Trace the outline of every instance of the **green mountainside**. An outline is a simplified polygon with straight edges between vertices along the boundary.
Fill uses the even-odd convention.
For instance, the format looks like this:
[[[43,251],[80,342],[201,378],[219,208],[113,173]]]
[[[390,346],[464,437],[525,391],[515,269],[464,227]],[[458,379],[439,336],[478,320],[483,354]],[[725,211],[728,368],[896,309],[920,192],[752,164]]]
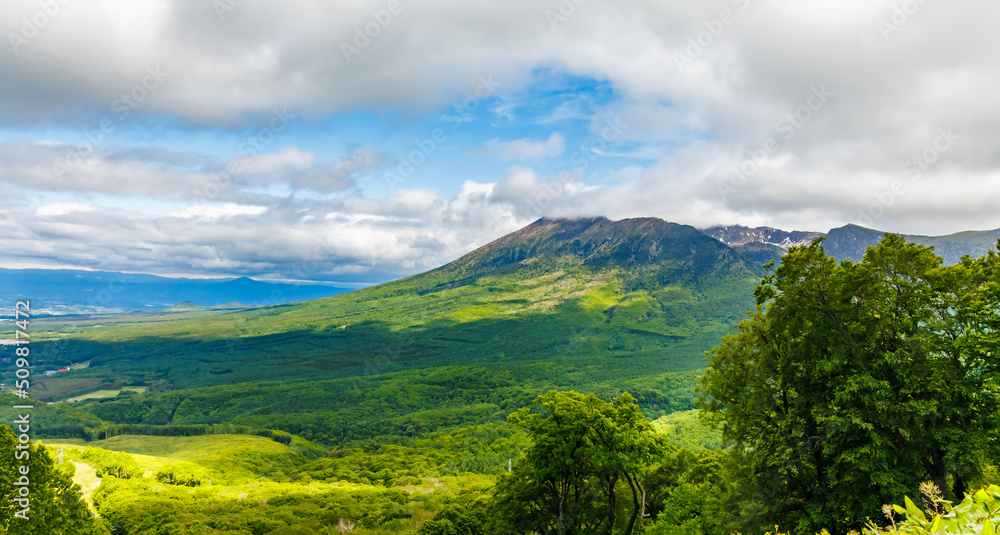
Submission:
[[[151,392],[77,403],[85,410],[109,422],[125,424],[234,424],[281,429],[327,444],[384,434],[411,434],[450,426],[499,420],[548,389],[578,389],[608,396],[629,389],[651,418],[690,407],[692,381],[704,364],[704,354],[753,307],[752,291],[764,273],[759,264],[692,227],[650,218],[615,221],[598,219],[540,220],[435,270],[401,280],[324,299],[245,311],[195,311],[158,317],[54,319],[38,324],[37,353],[58,362],[91,362],[88,368],[41,379],[31,393],[46,402],[64,399],[84,389],[141,385],[151,387]]]

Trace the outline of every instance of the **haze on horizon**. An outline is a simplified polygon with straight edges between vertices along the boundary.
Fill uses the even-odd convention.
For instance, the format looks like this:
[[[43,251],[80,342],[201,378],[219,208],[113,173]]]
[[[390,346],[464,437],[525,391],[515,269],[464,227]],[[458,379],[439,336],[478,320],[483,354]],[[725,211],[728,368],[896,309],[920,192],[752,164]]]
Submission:
[[[1000,228],[1000,97],[997,93],[1000,5],[982,0],[954,3],[937,0],[713,0],[704,2],[575,0],[458,2],[397,0],[255,3],[236,0],[135,2],[104,0],[85,2],[18,0],[0,5],[0,26],[6,38],[0,59],[0,169],[0,267],[67,267],[162,274],[374,282],[431,269],[543,216],[653,217],[703,227],[724,223],[820,231],[853,223],[887,231],[929,235]]]

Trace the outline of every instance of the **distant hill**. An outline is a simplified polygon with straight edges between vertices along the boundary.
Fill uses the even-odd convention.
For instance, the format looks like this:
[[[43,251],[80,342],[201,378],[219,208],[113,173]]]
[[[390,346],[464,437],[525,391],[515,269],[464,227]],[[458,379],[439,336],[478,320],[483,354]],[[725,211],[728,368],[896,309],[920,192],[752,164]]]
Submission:
[[[190,301],[185,301],[176,305],[162,309],[162,312],[184,312],[202,310],[206,310],[207,308],[193,303]]]
[[[0,299],[11,301],[22,298],[33,299],[33,309],[39,312],[68,314],[120,313],[157,310],[186,301],[202,307],[213,307],[224,304],[267,305],[329,297],[350,290],[322,285],[301,285],[263,282],[244,277],[235,279],[200,279],[160,277],[154,275],[74,270],[27,269],[0,269]]]
[[[761,261],[777,260],[790,247],[808,244],[822,236],[826,252],[838,260],[860,261],[868,247],[876,244],[885,236],[884,232],[850,224],[843,227],[832,229],[827,233],[795,231],[785,231],[769,227],[719,226],[703,229],[702,232],[740,251],[749,259]],[[1000,229],[985,231],[970,231],[936,237],[913,235],[903,235],[908,241],[922,245],[933,246],[937,254],[948,264],[958,263],[964,255],[979,257],[996,248],[997,241],[1000,237]]]

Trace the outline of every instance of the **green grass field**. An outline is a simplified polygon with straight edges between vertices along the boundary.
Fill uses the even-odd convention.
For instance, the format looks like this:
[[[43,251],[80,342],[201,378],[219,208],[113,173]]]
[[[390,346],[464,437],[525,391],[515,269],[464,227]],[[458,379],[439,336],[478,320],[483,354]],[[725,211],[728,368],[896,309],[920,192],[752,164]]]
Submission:
[[[188,437],[168,437],[133,435],[112,437],[108,439],[82,444],[51,440],[45,441],[46,446],[57,449],[61,447],[73,458],[80,459],[84,448],[99,448],[110,451],[128,453],[134,458],[146,476],[151,478],[159,471],[169,467],[196,474],[207,481],[211,479],[219,483],[287,480],[294,467],[307,460],[287,446],[262,437],[242,435],[212,435]]]
[[[240,435],[217,435],[192,437],[121,436],[85,444],[78,440],[44,442],[53,457],[63,448],[68,461],[76,465],[74,481],[81,486],[86,500],[102,516],[127,533],[138,533],[150,527],[177,533],[200,526],[228,531],[243,527],[258,532],[318,533],[345,520],[357,534],[372,535],[412,530],[435,515],[445,505],[468,495],[478,495],[493,486],[494,476],[467,473],[435,476],[419,474],[405,478],[392,485],[361,483],[344,479],[324,481],[297,477],[295,468],[310,463],[287,447],[264,438]],[[113,452],[125,452],[142,470],[127,480],[111,475],[97,476],[105,458],[90,456],[93,460],[82,460],[88,447]],[[183,477],[198,476],[197,484],[179,483],[188,479],[168,479],[161,476],[165,471]],[[356,471],[364,474],[366,468],[358,464]]]
[[[144,393],[148,391],[148,387],[141,387],[126,387],[116,390],[99,390],[63,400],[64,402],[71,403],[88,399],[105,399],[117,397],[122,391],[127,391],[139,393]]]
[[[70,403],[87,399],[103,399],[116,397],[122,390],[98,390],[93,392],[92,392],[64,400],[62,401]]]

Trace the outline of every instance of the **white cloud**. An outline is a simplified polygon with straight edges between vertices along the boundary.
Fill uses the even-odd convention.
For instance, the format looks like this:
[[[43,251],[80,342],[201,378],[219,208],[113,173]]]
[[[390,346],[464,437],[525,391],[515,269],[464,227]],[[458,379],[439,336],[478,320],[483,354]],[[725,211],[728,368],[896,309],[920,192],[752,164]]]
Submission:
[[[316,153],[302,151],[294,147],[285,147],[275,152],[248,155],[236,158],[240,165],[239,173],[249,175],[262,175],[270,177],[280,177],[289,172],[302,170],[311,167],[316,157]]]
[[[359,172],[376,168],[388,159],[385,155],[373,149],[358,149],[335,163],[328,165],[319,165],[290,175],[289,179],[292,186],[296,188],[304,188],[322,192],[338,191],[347,189],[354,185],[353,177]]]
[[[5,235],[5,257],[47,259],[51,265],[73,265],[95,269],[188,273],[243,274],[281,278],[320,278],[338,275],[380,279],[429,269],[451,260],[487,241],[519,228],[528,221],[515,217],[507,207],[491,202],[494,185],[468,181],[454,197],[446,198],[431,190],[401,190],[388,199],[363,202],[357,199],[289,202],[271,198],[271,205],[203,204],[168,213],[152,214],[91,204],[51,203],[35,209],[15,208],[0,219],[0,231]]]
[[[89,203],[65,202],[55,202],[39,205],[35,210],[35,215],[40,216],[59,216],[68,214],[74,212],[91,212],[99,208]]]
[[[586,2],[554,30],[544,12],[557,4],[532,0],[428,1],[407,4],[349,63],[339,52],[385,3],[381,0],[338,2],[244,2],[220,20],[209,2],[97,0],[69,3],[21,49],[0,55],[0,123],[8,132],[51,125],[93,129],[93,116],[118,120],[121,95],[142,96],[128,117],[159,118],[213,128],[265,124],[275,107],[325,122],[333,113],[378,110],[419,117],[471,93],[484,75],[502,83],[501,91],[521,91],[538,70],[553,69],[609,84],[615,98],[586,118],[576,108],[554,110],[560,120],[591,119],[591,135],[599,135],[605,117],[619,116],[629,127],[619,140],[659,160],[639,170],[630,163],[597,177],[594,167],[559,177],[516,166],[504,176],[480,176],[453,187],[412,183],[385,199],[345,198],[318,200],[353,193],[356,176],[385,163],[379,146],[360,148],[333,160],[295,146],[231,160],[153,147],[123,149],[107,146],[89,151],[52,141],[11,140],[0,144],[0,185],[10,204],[0,223],[8,251],[77,265],[280,272],[326,243],[322,273],[401,272],[431,267],[543,215],[655,216],[696,225],[738,222],[820,231],[852,221],[899,180],[906,187],[873,223],[881,229],[937,234],[968,228],[1000,228],[995,202],[1000,192],[1000,72],[996,67],[1000,3],[984,0],[925,2],[898,30],[883,34],[879,21],[891,20],[893,2],[764,0]],[[238,160],[242,170],[204,205],[158,215],[96,205],[87,196],[144,197],[188,203],[216,182],[218,173]],[[540,139],[496,140],[492,148],[503,158],[550,158],[563,155],[570,129]],[[939,129],[950,128],[961,136],[914,180],[903,166],[935,144]],[[834,94],[787,138],[780,121],[807,107],[814,87],[825,87]],[[757,154],[770,137],[778,145],[743,183],[726,190],[735,170]],[[11,32],[38,9],[37,2],[0,3],[0,20],[12,21]],[[79,203],[37,203],[31,195],[35,192],[77,192]],[[151,90],[142,87],[151,70],[164,73]],[[263,210],[258,213],[227,213],[225,205]],[[497,115],[512,117],[516,110],[498,104]],[[733,23],[715,23],[726,9]],[[604,187],[585,184],[605,177]]]
[[[506,159],[517,158],[534,158],[543,157],[552,158],[561,155],[565,147],[565,141],[563,136],[558,133],[552,133],[547,140],[541,140],[537,141],[526,138],[509,142],[501,142],[498,140],[492,140],[489,145],[497,150],[501,157]]]
[[[120,196],[136,196],[181,201],[212,201],[243,200],[246,188],[288,184],[294,189],[310,189],[323,192],[341,191],[353,187],[355,174],[378,167],[387,158],[378,151],[371,149],[358,149],[329,164],[318,163],[316,154],[290,146],[271,153],[235,156],[229,162],[220,162],[215,158],[190,152],[180,153],[157,148],[113,150],[54,143],[49,141],[38,142],[17,139],[0,144],[0,184],[38,191],[62,191]]]
[[[237,216],[250,215],[254,216],[259,215],[267,211],[267,207],[239,205],[231,203],[228,203],[222,206],[204,205],[198,205],[192,206],[180,211],[167,213],[165,216],[170,217],[177,217],[185,219],[194,219],[215,220]]]
[[[721,154],[708,142],[675,159],[641,171],[627,167],[621,171],[629,180],[605,187],[586,186],[573,175],[544,178],[531,168],[514,167],[496,183],[466,181],[451,198],[429,189],[399,189],[386,199],[287,200],[261,197],[262,204],[205,204],[159,215],[89,204],[51,203],[32,209],[14,204],[0,221],[0,231],[5,237],[5,255],[16,258],[51,259],[51,263],[114,270],[151,270],[184,273],[244,274],[276,278],[317,279],[349,276],[358,279],[382,279],[423,271],[447,262],[540,217],[604,215],[614,218],[651,216],[703,226],[719,223],[766,224],[790,229],[825,230],[839,225],[873,200],[851,192],[867,188],[877,192],[892,187],[879,174],[818,174],[792,188],[783,166],[769,167],[726,198],[720,197],[714,182],[706,179],[735,163],[733,155]],[[905,191],[893,199],[896,220],[879,220],[879,229],[915,232],[936,224],[944,228],[959,216],[973,228],[994,228],[1000,225],[992,200],[1000,197],[1000,173],[984,184],[975,176],[947,174],[948,182],[925,177],[907,182]],[[963,192],[973,187],[987,193],[979,199],[963,199]],[[826,180],[838,185],[832,191]],[[941,205],[961,208],[941,209]]]

